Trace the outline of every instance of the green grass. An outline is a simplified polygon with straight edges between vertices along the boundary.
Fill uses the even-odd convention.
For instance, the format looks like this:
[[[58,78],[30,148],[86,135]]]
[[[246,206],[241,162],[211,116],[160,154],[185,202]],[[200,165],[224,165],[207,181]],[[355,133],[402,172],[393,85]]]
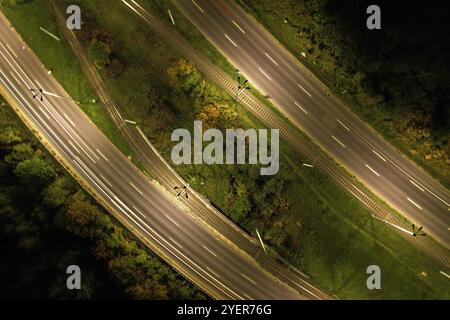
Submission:
[[[239,181],[240,175],[248,174],[249,166],[180,166],[176,168],[192,186],[206,196],[221,210],[251,232],[257,227],[272,246],[292,263],[311,276],[312,281],[343,298],[379,299],[450,299],[450,291],[436,264],[383,224],[370,218],[369,212],[355,199],[340,188],[330,179],[316,170],[304,168],[297,164],[305,160],[287,145],[282,143],[282,156],[280,172],[274,179],[282,182],[279,192],[286,198],[289,208],[268,218],[257,215],[261,208],[254,208],[245,218],[240,215],[244,200],[251,195],[236,196],[236,187],[229,181],[243,183],[243,191],[254,191],[249,185],[256,184],[256,192],[270,180],[258,176]],[[73,2],[82,4],[83,11],[94,15],[100,25],[112,34],[117,54],[126,66],[125,70],[117,79],[104,81],[113,96],[125,111],[126,117],[145,122],[145,133],[168,160],[173,144],[169,141],[172,128],[192,128],[194,112],[193,101],[190,96],[176,92],[170,85],[167,69],[181,57],[166,45],[120,2],[103,3],[84,0]],[[150,112],[148,94],[151,87],[157,88],[174,118],[169,118]],[[366,287],[366,267],[373,264],[380,265],[382,272],[382,290],[369,291]],[[239,106],[239,125],[243,127],[264,128],[261,123]],[[284,241],[280,244],[268,233],[272,230],[279,231]],[[228,103],[232,99],[216,88],[216,93]],[[420,272],[427,272],[427,277],[422,276]],[[270,199],[263,203],[269,205]]]

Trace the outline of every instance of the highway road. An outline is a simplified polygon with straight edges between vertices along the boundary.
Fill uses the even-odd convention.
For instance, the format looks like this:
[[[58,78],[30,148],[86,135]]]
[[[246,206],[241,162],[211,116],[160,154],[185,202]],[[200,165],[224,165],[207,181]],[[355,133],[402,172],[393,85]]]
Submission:
[[[69,167],[105,202],[145,239],[156,247],[161,255],[175,268],[213,296],[220,299],[317,299],[305,289],[303,295],[282,283],[233,246],[229,245],[200,224],[178,204],[174,196],[164,192],[152,182],[129,161],[103,134],[86,116],[48,72],[33,53],[20,38],[4,16],[0,12],[0,85],[27,120],[44,138]],[[44,95],[41,102],[40,96],[35,97],[31,90],[43,90]]]
[[[182,13],[200,30],[249,81],[263,93],[270,96],[270,100],[296,125],[305,132],[326,151],[381,198],[398,210],[414,223],[423,226],[426,233],[431,235],[446,247],[450,248],[450,195],[447,189],[425,172],[376,133],[334,96],[328,94],[319,81],[308,71],[259,24],[232,0],[173,0]]]

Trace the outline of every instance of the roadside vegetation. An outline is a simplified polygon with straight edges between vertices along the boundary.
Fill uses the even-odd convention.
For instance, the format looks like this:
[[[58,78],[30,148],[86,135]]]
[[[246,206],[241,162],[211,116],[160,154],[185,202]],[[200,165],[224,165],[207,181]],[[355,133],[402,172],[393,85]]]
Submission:
[[[305,160],[282,142],[279,174],[270,178],[259,176],[259,166],[195,165],[180,166],[176,168],[194,188],[211,200],[213,204],[241,226],[253,234],[257,227],[267,244],[273,247],[292,263],[310,276],[311,280],[343,299],[353,298],[368,299],[444,299],[450,297],[450,292],[439,272],[439,266],[382,223],[371,218],[369,212],[355,199],[340,188],[331,180],[316,170],[299,165]],[[202,120],[209,126],[220,129],[229,128],[265,128],[262,124],[219,88],[205,79],[202,73],[168,46],[119,1],[105,3],[80,0],[69,3],[82,5],[85,23],[90,28],[83,28],[80,34],[88,47],[93,44],[96,48],[89,53],[92,59],[100,61],[97,66],[102,73],[109,90],[128,118],[138,122],[159,151],[170,161],[170,151],[174,144],[170,140],[172,130],[178,128],[192,129],[194,119]],[[383,289],[370,291],[366,287],[366,268],[374,263],[382,268]],[[113,59],[117,59],[118,72],[111,74],[110,70]],[[7,14],[14,24],[22,22]],[[29,6],[41,1],[35,0]]]
[[[377,1],[382,10],[382,30],[370,32],[366,27],[366,9],[372,2],[355,0],[330,0],[308,1],[286,0],[250,0],[237,2],[245,9],[255,16],[279,41],[316,75],[355,112],[387,139],[446,186],[450,188],[450,62],[450,48],[446,31],[449,9],[437,0],[427,5],[415,4],[404,6],[394,1]]]
[[[204,295],[143,246],[126,230],[116,222],[87,194],[78,185],[54,160],[24,126],[0,96],[0,239],[3,257],[0,264],[2,289],[1,296],[5,299],[127,299],[205,299]],[[80,266],[82,274],[82,283],[81,290],[69,291],[66,286],[66,268],[73,264]]]

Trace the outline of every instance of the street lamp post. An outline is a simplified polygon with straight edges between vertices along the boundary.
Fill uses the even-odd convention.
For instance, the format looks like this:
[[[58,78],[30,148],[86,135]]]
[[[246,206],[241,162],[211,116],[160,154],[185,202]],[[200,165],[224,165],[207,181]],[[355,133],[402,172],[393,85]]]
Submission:
[[[42,103],[44,95],[43,90],[44,89],[37,89],[31,88],[30,91],[33,95],[33,99],[39,99]]]
[[[183,194],[185,198],[188,199],[187,186],[180,187],[176,186],[175,185],[174,189],[177,193],[177,197],[183,196]]]
[[[240,75],[241,75],[240,71],[238,70],[236,70],[238,75],[237,77],[238,85],[238,89],[235,98],[235,102],[237,102],[239,96],[242,91],[246,90],[250,90],[251,89],[248,85],[247,87],[248,80],[247,79],[243,81],[242,80]]]
[[[426,236],[426,234],[422,231],[423,227],[421,225],[418,229],[413,223],[412,226],[412,230],[413,230],[412,234],[414,237],[419,236]]]

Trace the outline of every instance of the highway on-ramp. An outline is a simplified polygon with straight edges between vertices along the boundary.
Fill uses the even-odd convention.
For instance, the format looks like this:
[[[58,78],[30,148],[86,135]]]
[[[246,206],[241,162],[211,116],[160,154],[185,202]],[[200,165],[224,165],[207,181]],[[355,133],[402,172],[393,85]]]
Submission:
[[[192,22],[225,56],[234,65],[262,92],[295,124],[305,132],[327,152],[344,166],[382,199],[397,209],[413,222],[424,227],[426,233],[431,235],[445,246],[450,248],[450,196],[448,190],[408,159],[376,133],[337,99],[308,71],[259,24],[232,0],[172,0],[177,6]]]
[[[0,86],[2,92],[20,115],[66,167],[79,179],[112,211],[119,215],[122,221],[175,268],[215,298],[224,299],[313,299],[318,298],[306,290],[297,287],[303,294],[289,287],[264,270],[253,260],[200,224],[179,205],[174,197],[153,183],[120,152],[86,116],[58,83],[53,78],[22,40],[0,12]],[[42,100],[39,92],[42,88]]]

